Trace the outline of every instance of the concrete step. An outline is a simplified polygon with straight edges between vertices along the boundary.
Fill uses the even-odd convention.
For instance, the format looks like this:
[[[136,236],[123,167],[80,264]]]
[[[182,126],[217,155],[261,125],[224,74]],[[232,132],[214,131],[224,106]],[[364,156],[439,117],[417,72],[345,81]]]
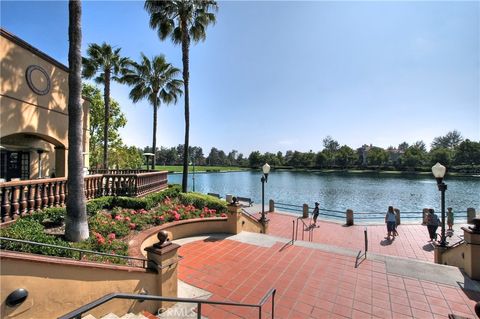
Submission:
[[[106,315],[101,318],[102,319],[118,319],[121,318],[116,315],[112,313],[110,313]]]

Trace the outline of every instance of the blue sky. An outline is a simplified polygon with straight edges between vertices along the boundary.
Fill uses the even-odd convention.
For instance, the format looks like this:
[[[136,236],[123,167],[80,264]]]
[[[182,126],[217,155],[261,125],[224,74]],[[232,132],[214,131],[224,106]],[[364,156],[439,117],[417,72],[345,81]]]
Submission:
[[[454,129],[458,130],[467,138],[480,141],[480,2],[257,2],[253,1],[237,2],[220,1],[216,24],[208,28],[206,41],[192,46],[190,60],[191,144],[201,146],[207,154],[212,146],[228,151],[235,149],[247,155],[252,151],[321,150],[323,137],[330,135],[340,143],[355,147],[368,143],[384,147],[423,140],[428,146],[433,138]],[[148,16],[143,7],[143,1],[85,1],[83,5],[83,53],[89,43],[105,42],[121,48],[124,55],[138,61],[141,50],[148,56],[165,54],[169,62],[181,68],[181,50],[169,41],[160,41],[148,24]],[[67,65],[68,45],[68,3],[64,1],[1,1],[1,26]],[[147,102],[133,104],[128,97],[130,87],[114,84],[111,93],[128,117],[128,125],[120,132],[126,144],[141,146],[151,145],[152,109]],[[157,144],[170,147],[183,143],[184,131],[183,97],[177,105],[160,107]]]

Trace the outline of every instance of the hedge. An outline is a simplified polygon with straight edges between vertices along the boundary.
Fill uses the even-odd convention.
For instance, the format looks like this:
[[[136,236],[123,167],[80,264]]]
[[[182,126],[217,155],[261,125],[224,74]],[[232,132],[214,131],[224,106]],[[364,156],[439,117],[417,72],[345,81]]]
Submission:
[[[182,204],[187,205],[191,204],[192,205],[199,209],[204,209],[202,208],[207,207],[211,209],[215,209],[219,213],[223,213],[227,211],[227,205],[226,201],[207,195],[199,193],[179,193],[178,197],[182,203]]]

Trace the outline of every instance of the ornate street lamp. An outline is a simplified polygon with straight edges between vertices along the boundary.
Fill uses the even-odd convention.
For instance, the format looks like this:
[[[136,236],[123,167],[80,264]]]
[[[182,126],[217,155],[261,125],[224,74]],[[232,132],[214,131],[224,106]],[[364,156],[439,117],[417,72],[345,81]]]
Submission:
[[[264,185],[267,181],[268,179],[268,175],[270,171],[270,165],[267,163],[265,163],[262,168],[263,174],[262,178],[261,176],[262,190],[262,212],[260,222],[263,224],[265,224],[266,220],[265,216],[264,203]]]
[[[441,193],[441,224],[442,222],[441,229],[441,237],[440,246],[445,248],[447,244],[446,240],[445,229],[445,191],[447,190],[447,186],[443,181],[446,171],[446,167],[437,162],[432,168],[432,172],[437,181],[437,185],[439,190]]]
[[[147,152],[142,154],[146,157],[147,170],[151,170],[149,168],[149,157],[152,157],[152,162],[154,161],[153,158],[155,154],[153,153],[149,153]],[[152,163],[153,165],[154,168],[154,163]]]

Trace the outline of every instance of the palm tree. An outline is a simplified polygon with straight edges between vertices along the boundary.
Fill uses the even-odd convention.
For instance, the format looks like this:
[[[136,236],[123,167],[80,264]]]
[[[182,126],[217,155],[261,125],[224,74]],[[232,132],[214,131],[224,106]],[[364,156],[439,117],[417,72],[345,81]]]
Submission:
[[[69,63],[68,85],[69,89],[68,106],[68,141],[69,145],[68,158],[68,186],[67,209],[65,235],[67,240],[77,242],[88,238],[89,234],[86,211],[84,187],[82,152],[83,124],[82,117],[81,90],[82,92],[81,73],[82,60],[81,53],[81,2],[76,0],[70,0],[69,5],[69,53],[68,57]]]
[[[175,77],[180,73],[179,69],[166,62],[165,55],[155,56],[151,60],[141,52],[141,62],[137,63],[133,62],[121,81],[133,86],[129,96],[136,103],[146,97],[153,107],[153,138],[152,145],[153,155],[152,169],[155,169],[155,160],[157,121],[157,113],[161,103],[168,104],[172,103],[176,104],[178,96],[182,94],[181,86],[183,82]]]
[[[111,46],[104,42],[102,45],[94,44],[90,44],[87,50],[88,58],[83,57],[83,76],[88,79],[93,77],[98,74],[94,82],[104,84],[104,97],[105,113],[103,151],[103,165],[105,169],[108,169],[108,134],[110,111],[110,86],[111,80],[119,81],[121,76],[125,71],[130,59],[120,56],[120,48],[113,49]]]
[[[189,49],[191,41],[196,42],[205,40],[206,36],[206,28],[211,23],[215,23],[215,15],[210,10],[217,10],[217,5],[215,1],[207,0],[188,0],[168,1],[146,0],[144,7],[150,15],[150,27],[158,30],[158,34],[161,40],[166,39],[169,35],[174,44],[181,44],[182,50],[183,73],[185,108],[185,138],[183,158],[183,168],[182,191],[187,192],[189,154],[188,156],[189,144],[189,125],[190,127],[189,112]]]

